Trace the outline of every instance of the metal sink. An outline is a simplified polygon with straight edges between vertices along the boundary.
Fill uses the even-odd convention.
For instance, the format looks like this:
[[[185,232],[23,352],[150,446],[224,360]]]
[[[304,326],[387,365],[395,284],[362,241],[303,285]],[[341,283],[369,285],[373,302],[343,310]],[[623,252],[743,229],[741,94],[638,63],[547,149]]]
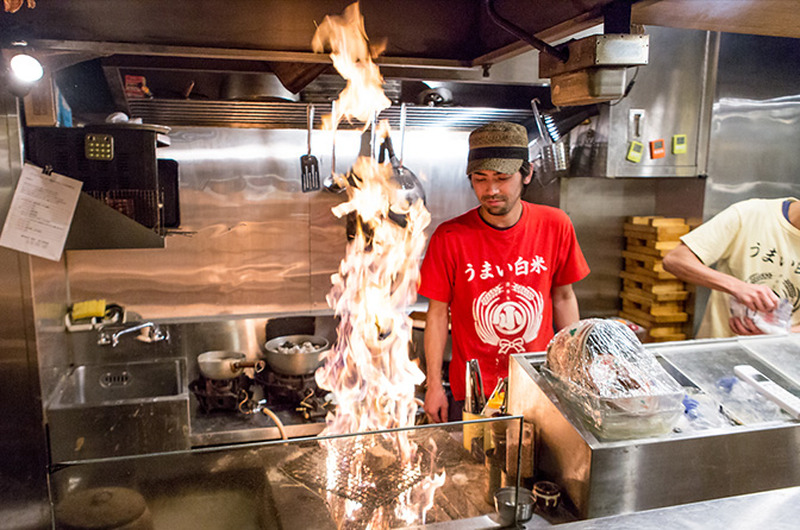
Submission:
[[[57,384],[46,410],[53,462],[149,453],[189,448],[189,398],[183,361],[179,359],[76,366]]]
[[[84,365],[75,367],[57,387],[51,407],[56,408],[68,406],[114,404],[132,400],[154,400],[176,396],[186,393],[183,383],[183,372],[180,360],[152,361],[103,365]]]

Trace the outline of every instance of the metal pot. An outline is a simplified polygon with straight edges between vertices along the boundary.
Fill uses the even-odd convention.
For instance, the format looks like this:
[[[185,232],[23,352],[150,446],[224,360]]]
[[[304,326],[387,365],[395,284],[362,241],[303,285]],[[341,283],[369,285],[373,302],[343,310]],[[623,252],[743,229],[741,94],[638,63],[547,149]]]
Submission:
[[[254,368],[256,372],[261,372],[265,367],[264,361],[247,361],[244,353],[238,352],[219,350],[205,352],[199,355],[197,359],[199,370],[203,376],[210,379],[221,380],[233,379],[243,373],[244,368],[250,367]]]
[[[321,336],[305,335],[287,335],[273,338],[265,343],[265,357],[267,362],[274,371],[284,375],[304,375],[312,373],[319,367],[323,355],[330,347],[328,340]],[[299,351],[305,342],[309,342],[315,347],[310,351]]]

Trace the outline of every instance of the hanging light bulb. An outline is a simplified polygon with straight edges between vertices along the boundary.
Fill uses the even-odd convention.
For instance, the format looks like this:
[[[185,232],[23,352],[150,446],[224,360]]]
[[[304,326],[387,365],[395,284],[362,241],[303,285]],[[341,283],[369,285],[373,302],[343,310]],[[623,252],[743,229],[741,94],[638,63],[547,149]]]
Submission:
[[[16,81],[25,84],[32,84],[39,80],[43,77],[44,70],[40,62],[31,55],[20,53],[12,57],[9,62],[10,70]]]
[[[2,49],[2,65],[0,65],[0,85],[5,84],[9,92],[18,97],[25,97],[33,87],[37,83],[44,77],[44,68],[40,61],[32,54],[27,42],[23,40],[11,41],[9,47]]]

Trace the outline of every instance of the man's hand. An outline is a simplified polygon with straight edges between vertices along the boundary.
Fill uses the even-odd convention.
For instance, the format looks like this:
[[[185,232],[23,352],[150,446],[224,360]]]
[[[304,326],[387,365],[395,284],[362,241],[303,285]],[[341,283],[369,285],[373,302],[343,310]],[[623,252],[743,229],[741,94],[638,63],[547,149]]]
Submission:
[[[729,319],[729,324],[731,331],[737,335],[760,335],[765,333],[761,329],[757,327],[751,319],[746,317],[740,318],[733,317]]]
[[[432,384],[427,387],[424,404],[424,409],[429,419],[435,423],[443,423],[448,421],[448,401],[442,384]]]
[[[777,308],[779,298],[772,289],[764,285],[741,282],[737,289],[731,293],[736,299],[751,310],[767,313]]]
[[[777,307],[778,298],[772,290],[763,285],[752,284],[711,268],[704,264],[684,243],[680,243],[677,247],[671,250],[663,259],[663,267],[682,281],[692,283],[729,294],[734,297],[749,309],[764,312],[768,312]]]

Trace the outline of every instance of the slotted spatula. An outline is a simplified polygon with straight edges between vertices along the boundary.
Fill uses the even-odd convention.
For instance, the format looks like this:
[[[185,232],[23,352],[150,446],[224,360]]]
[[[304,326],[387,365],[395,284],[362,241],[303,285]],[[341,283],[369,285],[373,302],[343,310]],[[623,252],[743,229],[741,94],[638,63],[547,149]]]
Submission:
[[[314,105],[309,105],[307,109],[307,124],[308,130],[307,143],[308,151],[306,155],[301,156],[301,187],[303,192],[315,191],[320,189],[319,166],[317,158],[311,154],[311,137],[314,121]]]

